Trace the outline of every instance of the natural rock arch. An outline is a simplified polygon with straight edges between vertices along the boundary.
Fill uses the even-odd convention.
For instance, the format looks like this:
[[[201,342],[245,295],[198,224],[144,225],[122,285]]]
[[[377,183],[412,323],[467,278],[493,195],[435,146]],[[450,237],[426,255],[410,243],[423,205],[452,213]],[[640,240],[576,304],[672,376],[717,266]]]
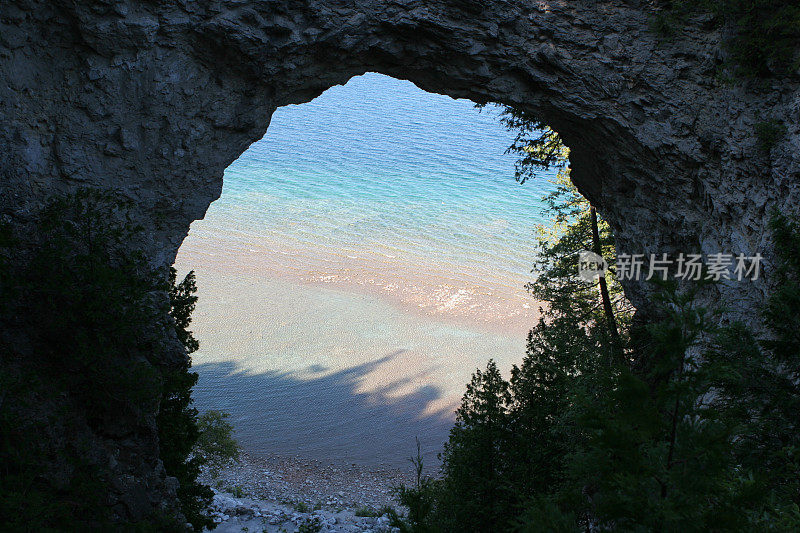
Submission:
[[[147,228],[147,241],[139,243],[156,264],[170,264],[192,221],[200,218],[221,192],[223,170],[267,130],[271,114],[278,106],[308,101],[327,88],[369,70],[412,81],[426,90],[479,101],[496,101],[533,112],[559,132],[572,150],[573,180],[614,226],[620,250],[634,253],[767,251],[766,223],[770,208],[790,210],[797,208],[800,106],[796,82],[724,84],[714,76],[722,60],[720,37],[701,17],[692,21],[671,41],[661,41],[650,27],[651,2],[634,0],[461,1],[227,0],[203,2],[60,2],[16,0],[0,6],[0,169],[0,216],[18,225],[49,196],[89,185],[121,192],[135,201],[137,219]],[[742,316],[753,316],[767,289],[763,280],[753,284],[723,284],[707,297],[720,298]],[[788,134],[767,156],[756,148],[755,124],[779,116],[788,125]],[[637,305],[645,306],[645,286],[630,282],[626,290]]]
[[[662,42],[651,29],[648,3],[627,1],[443,2],[322,2],[234,1],[172,6],[157,3],[117,2],[81,4],[15,1],[2,7],[2,85],[3,213],[23,213],[47,195],[85,184],[118,189],[135,200],[154,240],[144,243],[155,262],[170,263],[192,220],[202,217],[209,204],[220,195],[223,169],[266,131],[272,111],[282,105],[307,101],[333,85],[370,70],[413,81],[426,90],[480,101],[497,101],[531,111],[554,127],[572,149],[573,179],[614,226],[621,250],[640,253],[686,251],[749,253],[766,249],[765,220],[768,207],[791,207],[796,201],[798,119],[796,86],[724,85],[713,76],[720,62],[719,36],[707,33],[698,20],[672,42]],[[790,119],[790,136],[774,149],[771,160],[759,154],[753,133],[756,122],[774,116]],[[722,287],[727,300],[763,300],[763,283],[752,287]],[[629,295],[641,305],[640,287],[630,284]]]

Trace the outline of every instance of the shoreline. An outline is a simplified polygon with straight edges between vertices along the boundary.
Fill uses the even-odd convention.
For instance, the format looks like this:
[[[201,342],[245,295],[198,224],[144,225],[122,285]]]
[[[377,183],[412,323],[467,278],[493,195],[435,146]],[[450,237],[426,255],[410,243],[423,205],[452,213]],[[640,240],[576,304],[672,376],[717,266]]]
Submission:
[[[538,319],[538,303],[521,288],[513,296],[512,277],[500,276],[496,290],[488,289],[495,280],[474,273],[462,278],[462,270],[445,273],[447,265],[419,264],[416,273],[407,259],[369,263],[363,258],[335,257],[322,250],[293,251],[265,239],[246,241],[219,236],[201,227],[187,238],[174,265],[181,275],[190,269],[196,272],[199,298],[192,327],[201,343],[192,365],[201,376],[194,393],[200,410],[217,409],[230,413],[239,440],[254,454],[298,454],[311,458],[372,465],[406,466],[415,436],[421,439],[427,463],[433,466],[452,425],[464,389],[476,368],[483,368],[489,358],[495,359],[505,373],[524,356],[525,335]],[[514,315],[524,310],[529,316]]]
[[[399,311],[416,317],[439,321],[492,334],[518,335],[523,339],[539,319],[541,302],[533,298],[524,287],[524,283],[531,280],[520,276],[518,286],[508,278],[488,280],[481,273],[461,265],[421,265],[398,258],[387,260],[346,255],[329,255],[321,245],[317,249],[299,250],[266,240],[247,243],[231,238],[223,232],[198,228],[188,234],[175,261],[180,276],[191,270],[211,272],[231,278],[257,276],[314,288],[332,289],[344,293],[379,298]]]
[[[215,490],[211,512],[220,532],[248,530],[274,532],[285,531],[305,523],[316,523],[322,526],[321,531],[359,532],[363,531],[390,532],[394,530],[382,510],[385,506],[398,507],[391,490],[401,484],[409,485],[415,481],[410,463],[407,471],[391,468],[328,464],[298,456],[282,456],[273,453],[260,458],[242,451],[239,459],[220,466],[203,465],[198,479]]]

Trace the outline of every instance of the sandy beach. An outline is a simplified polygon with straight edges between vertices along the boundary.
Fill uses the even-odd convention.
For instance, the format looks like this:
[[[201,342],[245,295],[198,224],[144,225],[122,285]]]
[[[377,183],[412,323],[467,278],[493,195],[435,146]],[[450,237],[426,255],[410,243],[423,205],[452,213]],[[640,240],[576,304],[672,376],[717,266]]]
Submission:
[[[506,372],[524,355],[524,334],[493,331],[488,323],[454,315],[443,318],[401,306],[392,298],[355,287],[351,290],[321,282],[287,281],[286,276],[271,278],[257,271],[241,270],[221,263],[193,261],[191,256],[182,256],[177,266],[196,265],[199,298],[193,326],[202,348],[193,356],[193,366],[200,376],[194,395],[199,410],[217,409],[229,412],[239,440],[247,451],[256,456],[276,453],[346,464],[404,467],[415,449],[415,437],[420,439],[426,460],[433,469],[454,419],[454,412],[472,372],[493,357]]]

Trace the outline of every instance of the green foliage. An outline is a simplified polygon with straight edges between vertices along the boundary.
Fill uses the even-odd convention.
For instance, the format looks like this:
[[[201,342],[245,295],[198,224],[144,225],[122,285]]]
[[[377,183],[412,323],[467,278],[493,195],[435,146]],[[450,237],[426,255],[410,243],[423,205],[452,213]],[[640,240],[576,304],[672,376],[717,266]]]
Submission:
[[[776,259],[771,279],[774,288],[764,311],[764,323],[770,334],[759,342],[760,351],[751,337],[744,337],[737,331],[732,335],[727,345],[752,353],[753,364],[741,370],[741,377],[730,390],[730,401],[741,398],[747,413],[753,415],[748,421],[750,430],[740,442],[739,454],[742,462],[750,466],[761,489],[773,495],[775,503],[770,513],[784,521],[791,516],[796,521],[800,499],[800,355],[800,222],[777,214],[770,220]],[[742,344],[742,338],[748,339],[747,343]]]
[[[394,509],[391,505],[384,505],[379,508],[378,512],[378,516],[391,516],[397,512]],[[419,458],[421,459],[421,455]]]
[[[556,188],[543,198],[545,216],[549,219],[547,224],[537,224],[536,254],[532,271],[537,278],[526,287],[536,299],[549,305],[554,314],[576,317],[580,323],[604,320],[602,301],[599,297],[599,280],[587,281],[577,279],[579,251],[596,250],[612,265],[616,256],[613,237],[610,227],[601,217],[597,217],[599,246],[594,247],[591,206],[572,183],[568,166],[569,149],[565,146],[556,132],[533,116],[505,106],[500,121],[509,129],[516,132],[516,137],[508,152],[520,155],[515,165],[515,178],[521,183],[538,176],[539,171],[555,167],[560,170],[551,182]],[[616,320],[627,320],[633,311],[612,269],[605,277]]]
[[[237,498],[241,498],[246,496],[246,492],[242,486],[238,485],[228,485],[223,489],[228,493]]]
[[[526,287],[536,299],[547,303],[553,316],[568,317],[579,323],[593,323],[603,320],[603,308],[599,293],[599,280],[588,281],[577,278],[579,252],[593,249],[592,228],[589,202],[581,196],[569,179],[568,170],[561,170],[553,181],[556,189],[544,197],[545,213],[550,223],[537,226],[536,256],[533,268],[536,279]],[[625,296],[612,268],[605,277],[617,321],[627,321],[632,313],[632,308]],[[616,258],[614,241],[610,226],[599,216],[598,225],[601,255],[613,266]]]
[[[765,318],[776,337],[764,342],[772,352],[780,364],[789,365],[792,369],[797,363],[797,358],[800,353],[800,314],[794,312],[800,308],[800,227],[797,222],[780,215],[774,215],[771,221],[771,229],[773,233],[773,242],[778,260],[771,275],[775,288],[765,312]]]
[[[169,277],[170,315],[175,322],[175,330],[179,339],[186,349],[188,355],[193,353],[199,349],[199,343],[188,328],[191,323],[191,316],[195,309],[197,300],[196,291],[196,279],[193,271],[190,271],[180,283],[176,283],[177,271],[171,267]]]
[[[594,249],[590,206],[570,182],[566,161],[568,151],[553,130],[543,129],[541,123],[507,108],[503,120],[508,127],[519,132],[510,151],[521,155],[516,170],[517,181],[523,182],[537,175],[537,170],[555,165],[562,167],[556,178],[554,192],[544,199],[552,224],[538,227],[537,259],[534,269],[538,277],[527,287],[538,300],[545,302],[544,316],[529,336],[526,356],[521,365],[513,367],[511,380],[506,383],[492,360],[484,371],[477,370],[468,386],[443,455],[442,480],[432,485],[435,500],[428,506],[433,510],[426,524],[444,531],[495,531],[523,527],[527,522],[519,522],[520,509],[536,498],[544,509],[553,509],[547,496],[566,480],[567,458],[581,435],[562,416],[570,407],[570,393],[577,376],[591,373],[601,363],[611,359],[610,336],[597,283],[577,280],[578,251]],[[616,319],[627,323],[631,310],[611,272],[607,277]],[[615,256],[612,236],[607,223],[599,220],[599,251],[612,263]],[[561,515],[555,514],[552,523],[563,522]]]
[[[569,155],[569,150],[562,142],[558,134],[547,125],[531,115],[511,107],[505,106],[501,114],[500,122],[510,130],[517,132],[512,145],[505,151],[520,156],[515,164],[515,179],[522,184],[530,179],[538,177],[537,170],[563,166]]]
[[[377,509],[363,505],[355,510],[354,515],[360,517],[379,517],[384,516],[395,517],[399,517],[396,511],[389,505],[385,505]],[[404,487],[399,487],[395,490],[400,491],[404,490]]]
[[[545,495],[538,494],[527,503],[520,516],[514,523],[514,530],[526,533],[577,533],[583,530],[576,525],[582,522],[573,511],[561,509],[554,501],[552,497]]]
[[[769,153],[774,146],[787,134],[787,128],[783,123],[777,120],[770,120],[758,123],[755,127],[755,131],[759,148],[762,152]]]
[[[800,468],[796,451],[800,448],[800,276],[800,224],[776,216],[772,226],[778,260],[773,276],[777,287],[765,311],[765,324],[772,334],[760,342],[739,324],[720,327],[714,314],[695,306],[692,292],[680,293],[670,284],[662,289],[657,317],[632,335],[638,343],[625,346],[624,358],[615,357],[604,329],[560,315],[550,315],[530,333],[527,355],[506,386],[492,366],[474,376],[459,413],[460,422],[448,444],[440,491],[434,504],[437,519],[446,531],[485,531],[517,529],[523,531],[574,531],[590,529],[617,531],[796,531],[800,526]]]
[[[709,340],[714,333],[706,312],[693,306],[692,294],[679,295],[673,288],[662,293],[662,319],[648,325],[644,334],[647,338],[646,348],[640,348],[638,365],[614,364],[586,378],[593,392],[581,391],[574,396],[573,418],[586,438],[572,454],[567,493],[573,496],[581,489],[588,495],[584,503],[587,514],[597,523],[624,530],[731,530],[745,521],[737,480],[737,467],[732,452],[740,421],[712,398],[728,369],[702,354],[702,341]]]
[[[439,517],[449,528],[460,529],[469,526],[480,531],[488,531],[493,525],[502,526],[505,509],[500,504],[504,499],[503,458],[498,452],[507,439],[506,412],[509,401],[508,383],[504,381],[494,361],[489,360],[485,371],[476,370],[456,414],[456,421],[442,455],[442,503]]]
[[[415,483],[413,487],[400,486],[395,489],[395,494],[399,503],[409,509],[407,518],[400,517],[396,511],[390,507],[385,507],[382,511],[389,516],[391,525],[399,529],[400,533],[434,533],[442,530],[434,518],[434,505],[439,494],[438,483],[430,477],[423,474],[424,466],[419,440],[417,438],[417,455],[410,459],[415,470]]]
[[[662,3],[663,7],[655,13],[654,27],[660,34],[670,36],[674,34],[678,25],[686,22],[691,16],[702,13],[713,15],[716,26],[728,25],[734,34],[727,44],[740,74],[751,77],[763,77],[788,74],[798,68],[797,52],[800,41],[800,5],[797,1],[775,0],[672,0]]]
[[[202,436],[198,423],[198,412],[192,405],[191,391],[198,378],[196,373],[190,372],[191,360],[187,357],[185,363],[177,368],[166,369],[162,372],[163,382],[158,422],[161,457],[167,474],[174,477],[179,481],[178,496],[183,514],[197,532],[204,528],[213,529],[216,525],[207,513],[207,509],[213,497],[213,493],[209,487],[198,482],[197,478],[205,458],[199,455],[191,455],[195,445]],[[197,299],[194,273],[190,271],[181,283],[176,283],[176,271],[171,267],[169,274],[170,315],[174,321],[176,335],[189,355],[197,350],[200,344],[188,329]]]
[[[107,467],[95,461],[97,436],[144,433],[147,413],[155,410],[159,385],[158,374],[145,357],[155,344],[155,336],[145,325],[153,324],[155,316],[147,295],[157,285],[140,256],[123,252],[117,245],[136,231],[124,218],[115,198],[85,191],[72,197],[56,200],[40,213],[33,232],[25,237],[36,241],[28,247],[6,229],[2,243],[2,282],[0,292],[2,307],[0,414],[2,481],[0,485],[0,515],[7,519],[3,529],[16,530],[64,528],[77,530],[108,527],[111,516],[107,501],[110,479]]]
[[[651,28],[653,32],[662,37],[667,38],[672,38],[676,34],[679,23],[679,19],[671,9],[667,8],[653,14],[651,18]]]
[[[528,288],[546,303],[541,321],[530,332],[525,357],[506,382],[491,360],[485,371],[476,371],[466,391],[442,459],[442,480],[430,483],[424,507],[424,530],[459,531],[795,531],[800,529],[800,436],[800,224],[776,216],[772,224],[778,260],[772,278],[775,287],[764,314],[767,339],[759,339],[738,323],[721,327],[716,312],[696,307],[692,293],[665,283],[647,320],[633,320],[632,311],[612,273],[607,278],[620,335],[614,336],[605,324],[597,284],[575,280],[577,251],[593,248],[588,206],[561,172],[556,192],[547,198],[554,226],[541,231],[535,281]],[[613,264],[615,253],[610,228],[599,221],[601,253]]]
[[[10,368],[4,359],[0,368],[0,461],[0,513],[3,531],[25,531],[80,530],[112,527],[105,496],[110,487],[104,471],[83,454],[91,449],[91,442],[75,437],[75,450],[62,447],[58,441],[65,436],[59,433],[84,422],[63,403],[42,404],[42,398],[47,398],[52,391],[34,372]],[[61,485],[49,482],[57,468],[68,467],[68,478]]]
[[[3,466],[0,487],[0,515],[10,518],[3,529],[79,530],[112,528],[108,496],[113,493],[110,467],[99,461],[103,439],[149,438],[153,414],[162,406],[158,419],[162,459],[169,473],[181,479],[180,498],[198,489],[187,482],[197,473],[189,464],[180,472],[181,456],[194,431],[189,392],[195,378],[184,368],[166,369],[161,361],[174,359],[174,347],[165,342],[163,331],[168,307],[157,295],[167,292],[166,276],[152,270],[142,255],[129,249],[142,230],[128,219],[129,205],[118,197],[85,189],[74,195],[56,199],[40,212],[35,225],[25,236],[25,242],[3,230],[0,246],[0,319],[3,325],[0,341],[1,374],[0,401],[0,462]],[[127,525],[137,530],[179,530],[183,524],[165,512],[155,510],[147,522]],[[180,304],[176,316],[187,321],[187,309]]]
[[[299,524],[298,529],[298,533],[316,533],[322,530],[323,523],[320,517],[310,517],[305,519]]]
[[[123,243],[132,239],[140,230],[127,219],[119,200],[90,191],[82,191],[74,196],[55,200],[39,215],[38,230],[39,243],[17,285],[31,295],[23,306],[27,317],[34,321],[35,349],[43,371],[81,405],[92,427],[107,427],[119,420],[143,420],[145,413],[152,411],[157,400],[159,383],[158,374],[151,364],[160,339],[149,325],[159,322],[158,309],[149,299],[149,293],[158,288],[159,278],[147,265],[142,254],[125,250]]]
[[[217,479],[215,483],[215,487],[220,491],[228,493],[235,497],[240,498],[245,497],[247,493],[243,486],[234,484],[228,484],[221,479]],[[302,512],[308,512],[306,511],[299,511]]]
[[[719,13],[734,24],[737,35],[731,44],[732,53],[745,72],[755,75],[767,75],[770,71],[781,74],[797,69],[796,55],[797,47],[800,40],[800,4],[794,1],[776,0],[726,0],[717,2],[715,7]]]
[[[233,437],[233,427],[227,420],[230,414],[215,410],[209,410],[199,416],[199,436],[195,452],[209,462],[219,463],[239,459],[240,446]]]
[[[458,421],[452,432],[443,455],[442,480],[435,504],[437,523],[446,531],[483,531],[510,530],[516,527],[532,531],[544,531],[566,522],[577,528],[575,521],[567,522],[556,503],[563,503],[567,512],[575,516],[582,510],[581,491],[574,491],[570,484],[573,455],[587,438],[586,432],[579,426],[574,404],[579,394],[598,396],[600,384],[587,378],[604,376],[615,359],[607,329],[600,323],[579,323],[569,314],[562,311],[575,305],[556,302],[529,335],[526,355],[521,364],[512,368],[511,379],[505,382],[492,361],[484,372],[476,371],[458,412]]]

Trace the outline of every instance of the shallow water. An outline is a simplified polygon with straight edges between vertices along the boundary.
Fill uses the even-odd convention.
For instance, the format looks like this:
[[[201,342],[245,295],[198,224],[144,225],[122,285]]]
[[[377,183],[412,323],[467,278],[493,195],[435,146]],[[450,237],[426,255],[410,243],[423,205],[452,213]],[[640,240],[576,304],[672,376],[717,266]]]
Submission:
[[[540,199],[551,186],[542,180],[521,186],[513,180],[514,156],[503,153],[514,137],[499,124],[496,109],[476,110],[471,102],[423,92],[410,83],[369,73],[329,90],[310,103],[282,108],[275,112],[266,137],[251,146],[226,172],[222,198],[212,205],[205,219],[194,223],[175,264],[181,272],[196,269],[200,296],[194,327],[202,346],[193,359],[201,378],[194,392],[199,409],[220,408],[231,412],[238,436],[250,453],[292,453],[335,462],[400,465],[413,452],[416,435],[431,459],[439,449],[453,420],[452,412],[472,371],[493,356],[506,370],[523,356],[525,331],[536,321],[537,305],[522,287],[529,280],[536,224],[542,223]]]

